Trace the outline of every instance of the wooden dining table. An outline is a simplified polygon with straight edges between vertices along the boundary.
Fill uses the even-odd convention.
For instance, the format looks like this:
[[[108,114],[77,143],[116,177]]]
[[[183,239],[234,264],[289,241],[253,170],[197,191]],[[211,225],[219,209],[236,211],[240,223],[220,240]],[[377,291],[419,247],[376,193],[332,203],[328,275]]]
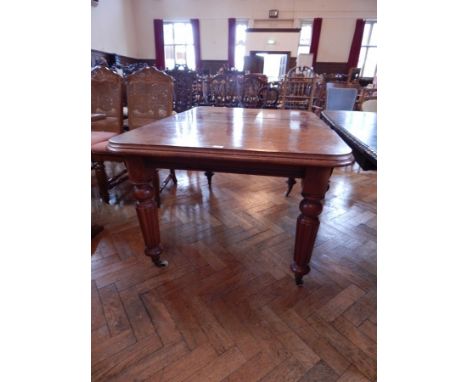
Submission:
[[[158,267],[168,264],[160,258],[162,250],[157,206],[154,201],[152,178],[155,168],[195,170],[298,178],[302,178],[302,194],[296,226],[295,245],[291,267],[298,285],[303,284],[303,276],[310,272],[309,263],[319,227],[319,216],[323,207],[323,201],[334,168],[351,164],[354,160],[350,147],[332,130],[312,112],[290,110],[201,107],[197,107],[116,136],[109,140],[108,149],[124,158],[133,187],[137,214],[145,245],[145,252]],[[278,189],[278,198],[282,198],[282,192]],[[228,203],[224,208],[229,209]]]
[[[342,137],[345,142],[352,148],[354,157],[363,170],[377,170],[377,113],[373,112],[334,110],[326,110],[321,112],[321,118],[334,130]]]

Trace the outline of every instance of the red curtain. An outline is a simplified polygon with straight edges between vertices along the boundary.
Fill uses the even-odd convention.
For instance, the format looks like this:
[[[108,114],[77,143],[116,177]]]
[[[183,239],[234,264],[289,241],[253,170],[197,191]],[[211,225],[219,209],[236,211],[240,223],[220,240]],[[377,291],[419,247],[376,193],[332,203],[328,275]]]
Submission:
[[[322,18],[315,18],[313,19],[312,32],[312,36],[310,49],[310,53],[313,54],[313,66],[315,66],[317,59],[317,55],[320,37],[322,22]]]
[[[234,18],[229,18],[228,21],[228,67],[231,68],[235,66],[235,39],[236,23],[236,19]]]
[[[358,63],[361,46],[362,42],[363,34],[365,23],[365,19],[357,19],[356,22],[355,30],[350,50],[347,66],[348,72],[350,68],[357,67]]]
[[[155,61],[155,65],[158,69],[163,70],[165,69],[165,62],[164,43],[163,20],[159,19],[154,19],[154,30],[155,52],[156,57]]]
[[[201,68],[201,57],[200,36],[200,28],[199,19],[191,19],[192,28],[193,32],[194,43],[195,53],[195,58],[196,70],[200,70]]]

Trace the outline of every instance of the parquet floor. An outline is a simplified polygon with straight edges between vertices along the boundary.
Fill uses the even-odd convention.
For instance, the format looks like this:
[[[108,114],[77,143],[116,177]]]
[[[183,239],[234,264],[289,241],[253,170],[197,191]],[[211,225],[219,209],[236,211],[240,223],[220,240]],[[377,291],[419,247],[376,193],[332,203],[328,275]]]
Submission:
[[[169,268],[157,268],[143,253],[143,245],[128,183],[118,187],[114,205],[105,205],[96,200],[97,190],[93,187],[93,221],[104,225],[105,229],[92,240],[92,381],[240,381],[244,382],[263,381],[376,381],[376,172],[357,172],[357,167],[335,170],[326,199],[311,266],[302,288],[297,287],[289,267],[293,252],[295,225],[300,197],[300,185],[296,184],[289,198],[285,198],[286,179],[217,173],[213,178],[213,190],[209,192],[206,179],[201,172],[177,171],[178,186],[170,185],[162,194],[161,233],[165,251],[162,258],[169,261]]]

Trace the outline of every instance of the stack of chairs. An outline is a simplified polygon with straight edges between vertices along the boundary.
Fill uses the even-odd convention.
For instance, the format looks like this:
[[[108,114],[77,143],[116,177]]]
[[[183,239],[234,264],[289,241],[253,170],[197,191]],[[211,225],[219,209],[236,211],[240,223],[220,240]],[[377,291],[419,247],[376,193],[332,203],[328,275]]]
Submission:
[[[314,93],[316,80],[316,76],[314,76],[313,69],[309,67],[295,67],[290,69],[282,82],[280,92],[280,108],[285,109],[305,110],[312,111]]]

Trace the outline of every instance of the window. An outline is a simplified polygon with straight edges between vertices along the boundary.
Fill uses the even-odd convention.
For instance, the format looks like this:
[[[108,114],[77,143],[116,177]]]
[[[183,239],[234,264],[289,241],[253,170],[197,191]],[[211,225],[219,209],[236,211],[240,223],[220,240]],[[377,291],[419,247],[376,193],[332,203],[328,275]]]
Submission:
[[[247,21],[236,21],[235,42],[235,60],[234,65],[237,71],[243,71],[244,67],[244,58],[246,51],[246,41],[247,33],[246,35],[247,25]]]
[[[301,23],[301,27],[299,43],[297,54],[298,57],[299,55],[300,54],[309,54],[310,50],[312,35],[312,21],[304,21]]]
[[[190,22],[164,22],[164,38],[165,60],[166,67],[170,69],[174,68],[176,64],[187,65],[190,69],[195,70],[195,54],[193,34],[192,26]]]
[[[377,67],[377,21],[366,21],[364,28],[362,43],[359,58],[358,67],[361,68],[361,77],[373,77],[376,75]]]

